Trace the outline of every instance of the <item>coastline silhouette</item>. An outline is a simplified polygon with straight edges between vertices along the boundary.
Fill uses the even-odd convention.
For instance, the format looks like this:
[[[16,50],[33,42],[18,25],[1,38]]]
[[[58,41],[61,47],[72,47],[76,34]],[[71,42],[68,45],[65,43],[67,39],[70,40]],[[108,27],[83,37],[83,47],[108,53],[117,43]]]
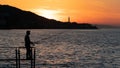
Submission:
[[[0,25],[0,29],[97,29],[97,27],[91,24],[85,23],[74,22],[70,22],[70,17],[68,17],[68,21],[67,22],[63,22],[52,19],[48,19],[44,17],[37,15],[34,13],[29,11],[25,11],[15,7],[7,5],[0,5],[0,23],[1,21]]]
[[[34,45],[33,41],[32,43],[31,41],[29,35],[30,35],[30,31],[26,31],[25,40],[24,38],[25,42],[26,54],[26,59],[32,59],[32,58],[31,45],[32,44]]]

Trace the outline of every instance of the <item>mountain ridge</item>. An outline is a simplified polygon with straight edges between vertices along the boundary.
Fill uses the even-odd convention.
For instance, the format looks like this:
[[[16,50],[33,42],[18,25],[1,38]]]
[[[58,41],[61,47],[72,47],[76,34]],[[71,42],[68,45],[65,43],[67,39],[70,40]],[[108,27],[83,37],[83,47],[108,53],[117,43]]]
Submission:
[[[44,17],[38,15],[34,13],[29,11],[25,11],[15,7],[7,5],[0,5],[0,29],[97,29],[97,27],[93,25],[87,23],[81,24],[76,23],[78,22],[63,22],[52,19],[48,19]]]

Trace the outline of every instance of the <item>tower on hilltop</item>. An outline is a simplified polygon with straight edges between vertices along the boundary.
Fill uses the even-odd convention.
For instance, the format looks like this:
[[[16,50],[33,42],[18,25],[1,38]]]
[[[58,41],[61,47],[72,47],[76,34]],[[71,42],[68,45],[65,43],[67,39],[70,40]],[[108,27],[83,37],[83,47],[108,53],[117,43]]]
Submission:
[[[68,22],[70,22],[70,17],[68,17]]]

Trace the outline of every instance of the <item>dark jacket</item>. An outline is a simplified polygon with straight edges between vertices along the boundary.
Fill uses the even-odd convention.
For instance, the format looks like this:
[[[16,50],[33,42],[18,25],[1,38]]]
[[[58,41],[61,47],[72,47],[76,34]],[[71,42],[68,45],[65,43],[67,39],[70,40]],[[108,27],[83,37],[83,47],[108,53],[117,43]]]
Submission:
[[[26,35],[25,38],[25,47],[28,48],[29,48],[31,43],[29,35]]]

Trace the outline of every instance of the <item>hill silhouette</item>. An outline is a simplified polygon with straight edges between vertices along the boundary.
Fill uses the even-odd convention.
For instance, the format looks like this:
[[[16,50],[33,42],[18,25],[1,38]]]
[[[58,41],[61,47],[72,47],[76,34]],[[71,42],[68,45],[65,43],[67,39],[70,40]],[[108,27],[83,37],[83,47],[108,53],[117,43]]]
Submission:
[[[39,16],[36,14],[29,11],[25,11],[15,7],[7,5],[0,5],[0,29],[97,29],[97,27],[87,23],[83,24],[79,24],[76,22],[71,22],[73,23],[68,22],[64,22],[58,21],[52,19],[48,19],[44,17],[40,16]]]

